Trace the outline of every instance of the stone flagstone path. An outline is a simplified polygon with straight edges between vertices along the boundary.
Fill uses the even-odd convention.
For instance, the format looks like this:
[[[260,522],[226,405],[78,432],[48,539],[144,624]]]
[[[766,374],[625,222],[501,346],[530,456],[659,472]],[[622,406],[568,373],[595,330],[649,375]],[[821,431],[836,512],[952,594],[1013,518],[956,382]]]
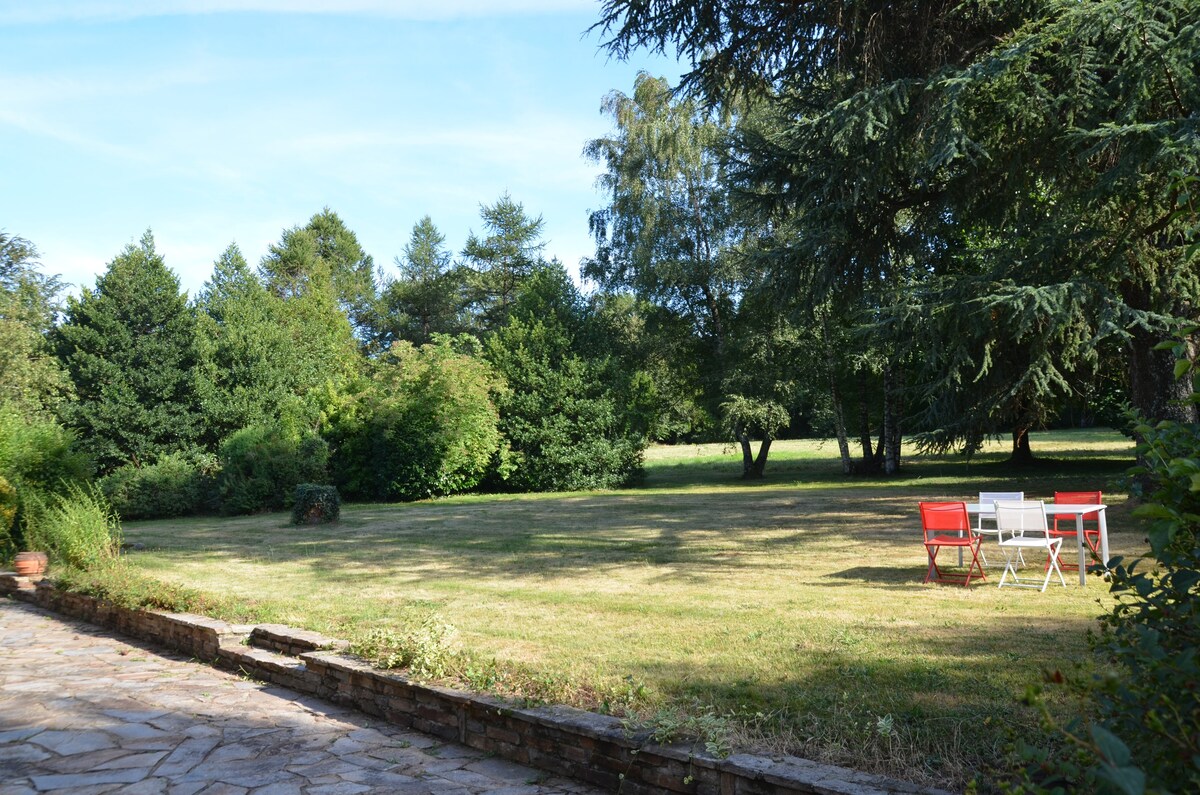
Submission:
[[[373,792],[417,795],[598,795],[599,790],[410,731],[403,731],[361,713],[119,640],[88,624],[74,622],[0,596],[0,795],[49,792],[187,795],[348,795]]]

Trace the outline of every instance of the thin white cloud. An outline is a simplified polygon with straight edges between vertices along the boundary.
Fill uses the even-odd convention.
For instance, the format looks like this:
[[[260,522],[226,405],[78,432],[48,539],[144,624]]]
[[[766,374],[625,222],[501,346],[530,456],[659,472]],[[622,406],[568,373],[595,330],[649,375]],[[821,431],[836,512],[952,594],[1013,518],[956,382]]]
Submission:
[[[147,164],[154,161],[153,157],[135,147],[115,144],[84,134],[69,126],[52,123],[34,115],[0,108],[0,128],[7,126],[15,128],[27,134],[48,138],[92,154],[100,155],[124,161]]]
[[[0,25],[37,24],[66,21],[97,21],[124,20],[148,17],[181,16],[228,13],[320,14],[354,16],[376,16],[426,21],[508,16],[530,14],[586,13],[597,11],[597,0],[443,0],[434,4],[423,0],[120,0],[42,0],[36,3],[25,0],[0,0]]]

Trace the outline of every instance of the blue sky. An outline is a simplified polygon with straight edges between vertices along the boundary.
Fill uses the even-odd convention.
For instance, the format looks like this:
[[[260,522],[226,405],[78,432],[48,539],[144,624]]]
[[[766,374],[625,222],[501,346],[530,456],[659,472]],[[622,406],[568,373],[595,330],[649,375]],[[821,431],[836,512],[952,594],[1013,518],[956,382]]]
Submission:
[[[417,220],[430,214],[457,255],[470,229],[480,232],[479,207],[506,192],[545,221],[546,252],[572,269],[592,251],[586,215],[604,204],[594,182],[601,169],[580,156],[586,140],[609,133],[612,123],[598,112],[603,95],[614,89],[629,93],[639,68],[677,82],[678,63],[649,55],[629,63],[611,61],[598,50],[599,36],[584,33],[597,18],[599,3],[586,0],[447,0],[436,3],[374,0],[100,0],[0,0],[0,227],[38,245],[44,270],[88,287],[125,245],[151,227],[159,249],[191,295],[195,293],[228,243],[236,242],[254,265],[283,231],[328,206],[339,214],[382,269],[391,272]]]

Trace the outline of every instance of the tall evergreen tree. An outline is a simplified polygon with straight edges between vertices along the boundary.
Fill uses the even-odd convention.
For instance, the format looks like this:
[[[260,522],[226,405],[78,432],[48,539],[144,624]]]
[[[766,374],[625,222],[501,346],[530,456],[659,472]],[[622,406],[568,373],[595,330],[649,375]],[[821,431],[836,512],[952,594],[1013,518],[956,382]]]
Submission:
[[[174,273],[167,268],[148,230],[137,244],[129,244],[97,279],[95,288],[68,299],[65,320],[56,332],[57,352],[73,382],[77,399],[63,408],[66,423],[76,430],[84,447],[93,454],[102,471],[109,471],[125,463],[150,463],[163,454],[191,449],[200,435],[200,418],[195,376],[197,358],[194,315]]]
[[[248,426],[285,425],[307,427],[315,421],[306,408],[304,395],[323,381],[325,370],[312,362],[303,367],[304,347],[296,345],[284,301],[268,292],[249,267],[237,246],[232,243],[215,264],[213,274],[197,298],[197,326],[199,351],[198,388],[205,418],[204,433],[207,445],[214,448],[230,434]]]
[[[339,289],[337,277],[347,263],[363,262],[352,258],[357,244],[352,235],[339,238],[346,247],[321,250],[327,244],[317,232],[339,224],[320,220],[318,215],[308,227],[285,230],[279,244],[273,245],[260,263],[259,272],[267,289],[277,302],[278,322],[289,338],[283,348],[286,368],[291,369],[292,399],[283,405],[289,408],[284,417],[294,432],[318,432],[325,402],[333,398],[362,367],[362,356],[347,309],[347,293]],[[371,316],[376,309],[363,309],[361,333],[369,334]],[[328,251],[342,251],[336,257]],[[337,217],[327,211],[324,215]]]
[[[485,355],[508,386],[496,395],[501,430],[511,447],[512,469],[507,482],[518,489],[540,491],[611,488],[626,484],[640,472],[642,456],[653,414],[652,388],[644,372],[626,369],[608,355],[586,355],[589,336],[584,302],[562,266],[554,262],[534,271],[513,303],[510,320],[485,341]]]
[[[544,225],[541,215],[533,219],[528,216],[523,206],[506,193],[492,205],[481,205],[481,215],[486,235],[480,238],[472,231],[462,252],[469,270],[467,281],[470,304],[480,330],[491,333],[504,325],[522,286],[544,262],[542,252],[546,243],[540,239]]]
[[[403,339],[419,346],[429,343],[435,334],[456,334],[464,329],[462,313],[465,302],[463,272],[453,269],[451,252],[445,248],[445,238],[428,215],[413,226],[409,242],[405,245],[404,256],[394,259],[400,275],[386,283],[381,291],[379,316],[375,322],[374,338],[378,347],[386,350],[393,342]]]
[[[1012,4],[892,4],[861,0],[842,4],[675,0],[650,3],[607,0],[599,27],[613,36],[607,44],[618,56],[640,46],[678,49],[695,67],[685,81],[715,102],[736,93],[763,96],[775,117],[764,134],[743,141],[745,183],[769,211],[781,245],[772,252],[779,288],[855,315],[886,338],[883,380],[895,384],[910,354],[929,362],[928,347],[917,351],[910,342],[931,336],[945,343],[921,377],[920,398],[938,398],[953,388],[965,399],[981,380],[997,385],[986,400],[932,401],[928,421],[969,446],[973,434],[993,432],[999,422],[1011,423],[1015,441],[1066,397],[1074,367],[1092,368],[1097,346],[1113,335],[1126,340],[1131,401],[1152,418],[1190,419],[1194,411],[1181,401],[1168,355],[1154,349],[1174,325],[1196,315],[1196,252],[1185,244],[1190,195],[1180,176],[1200,171],[1194,114],[1198,96],[1196,4],[1188,0],[1144,4],[1130,0],[1049,0]],[[953,340],[934,327],[924,336],[909,323],[944,318],[974,334]],[[1003,367],[993,374],[990,352],[1003,350]],[[1056,345],[1020,337],[1027,329]]]
[[[272,245],[260,266],[260,272],[268,289],[282,298],[299,297],[314,286],[321,290],[330,285],[340,306],[361,338],[367,338],[377,296],[373,258],[364,252],[355,235],[334,211],[325,207],[302,227],[297,226],[285,231],[279,244]]]

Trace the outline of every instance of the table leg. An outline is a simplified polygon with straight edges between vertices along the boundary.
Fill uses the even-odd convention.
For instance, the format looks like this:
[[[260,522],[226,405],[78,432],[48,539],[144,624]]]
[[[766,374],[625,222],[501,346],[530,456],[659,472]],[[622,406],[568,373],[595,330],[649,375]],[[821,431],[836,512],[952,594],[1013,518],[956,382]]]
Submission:
[[[1086,586],[1086,543],[1083,518],[1083,514],[1080,513],[1076,515],[1077,528],[1078,562],[1079,578],[1081,586]]]
[[[1106,570],[1110,556],[1106,517],[1106,510],[1101,508],[1098,512],[1098,523],[1100,536],[1101,552],[1101,560]]]

